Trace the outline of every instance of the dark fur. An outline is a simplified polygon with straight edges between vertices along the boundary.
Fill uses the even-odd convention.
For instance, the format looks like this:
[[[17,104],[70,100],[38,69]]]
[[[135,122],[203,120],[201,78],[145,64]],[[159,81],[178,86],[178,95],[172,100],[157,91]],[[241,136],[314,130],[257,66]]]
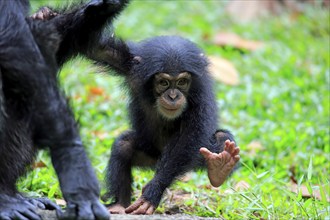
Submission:
[[[120,1],[114,0],[94,0],[87,4],[64,11],[60,15],[45,21],[37,21],[26,17],[29,10],[29,0],[8,0],[0,1],[0,132],[0,219],[9,219],[18,218],[37,219],[41,218],[35,213],[36,206],[51,208],[57,207],[45,200],[31,200],[20,196],[15,187],[17,179],[24,174],[27,166],[31,164],[38,148],[49,147],[53,163],[59,179],[64,198],[67,202],[67,212],[59,217],[94,219],[109,219],[108,213],[98,200],[99,194],[98,182],[83,147],[76,122],[63,94],[59,90],[57,78],[58,69],[65,61],[79,53],[85,54],[92,50],[92,46],[102,30],[126,5],[127,0]]]
[[[219,152],[223,150],[225,140],[229,139],[233,141],[233,136],[227,131],[219,129],[217,141],[214,135],[218,125],[217,109],[212,87],[213,83],[207,70],[208,62],[202,51],[189,41],[178,36],[163,36],[149,39],[137,44],[133,43],[126,44],[125,42],[111,38],[101,44],[99,50],[95,50],[91,57],[109,66],[124,76],[130,94],[129,113],[132,125],[132,130],[126,132],[117,138],[113,146],[106,177],[108,190],[107,197],[113,197],[115,202],[127,207],[131,202],[131,186],[132,182],[131,171],[132,166],[152,165],[156,163],[156,172],[154,177],[144,188],[142,197],[157,207],[164,191],[177,177],[196,167],[204,165],[202,157],[199,152],[200,147],[207,147],[213,152]],[[156,98],[153,94],[153,85],[152,81],[156,73],[165,73],[176,75],[182,72],[189,72],[192,76],[192,82],[188,96],[188,107],[179,117],[173,120],[164,119],[157,111],[155,104]]]

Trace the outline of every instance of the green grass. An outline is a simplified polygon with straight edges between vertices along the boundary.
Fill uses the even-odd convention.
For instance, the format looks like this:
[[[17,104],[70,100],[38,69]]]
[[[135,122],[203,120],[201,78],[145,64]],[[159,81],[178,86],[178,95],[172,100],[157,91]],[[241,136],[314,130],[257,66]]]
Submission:
[[[222,216],[229,219],[330,219],[330,205],[325,196],[330,196],[329,183],[329,134],[330,38],[329,11],[310,7],[306,7],[303,14],[293,17],[289,14],[264,18],[247,24],[237,24],[224,13],[224,2],[216,1],[139,1],[135,0],[117,20],[115,24],[117,35],[130,40],[140,40],[151,36],[176,34],[189,38],[198,44],[210,55],[216,55],[230,60],[238,69],[240,76],[240,84],[234,87],[219,83],[215,84],[216,97],[220,108],[221,127],[228,128],[234,133],[241,148],[242,167],[219,189],[211,188],[205,171],[193,173],[188,181],[177,181],[169,190],[175,195],[182,195],[181,199],[168,199],[172,196],[166,196],[158,209],[159,212],[167,212],[175,210],[201,216]],[[63,89],[71,100],[76,116],[80,121],[82,137],[100,182],[109,157],[112,142],[123,131],[129,128],[126,106],[127,97],[120,85],[122,79],[102,74],[94,74],[99,71],[85,60],[77,59],[64,66],[60,77]],[[34,169],[26,179],[22,179],[18,185],[20,190],[33,195],[61,198],[58,182],[46,151],[39,153],[38,159],[43,161],[48,167]],[[231,48],[221,48],[212,44],[212,38],[220,31],[233,32],[245,38],[264,42],[266,46],[258,51],[244,53]],[[320,190],[322,199],[304,198],[301,193],[292,193],[289,186],[292,173],[301,185],[305,185],[310,190]],[[154,174],[150,171],[134,170],[134,191],[137,197],[140,193],[141,189]],[[251,186],[245,190],[234,190],[238,181],[243,181]],[[95,87],[105,90],[101,95],[93,95],[90,90]],[[250,142],[258,142],[261,148],[251,149]],[[34,0],[32,5],[35,10],[41,3]],[[59,1],[49,1],[51,5],[59,4]]]

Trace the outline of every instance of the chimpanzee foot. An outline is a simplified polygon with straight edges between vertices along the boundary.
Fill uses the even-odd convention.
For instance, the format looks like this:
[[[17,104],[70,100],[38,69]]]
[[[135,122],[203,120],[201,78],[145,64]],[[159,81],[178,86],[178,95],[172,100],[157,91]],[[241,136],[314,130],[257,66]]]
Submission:
[[[125,214],[125,207],[119,204],[116,204],[112,205],[108,207],[108,211],[112,214]]]
[[[137,200],[127,208],[126,208],[125,212],[129,214],[142,215],[149,215],[153,214],[156,208],[148,201],[141,197]]]
[[[14,219],[27,220],[41,220],[41,218],[36,212],[38,208],[45,209],[59,209],[59,207],[50,201],[46,199],[27,199],[19,195],[14,197],[11,197],[7,195],[1,193],[0,198],[0,219],[3,220],[10,220]]]
[[[202,148],[201,147],[200,152],[204,157],[207,163],[208,175],[211,185],[215,187],[218,187],[223,184],[223,183],[234,168],[234,167],[239,160],[240,158],[239,153],[240,149],[236,146],[235,142],[226,139],[225,144],[224,151],[220,153],[219,154],[210,152],[207,148]]]

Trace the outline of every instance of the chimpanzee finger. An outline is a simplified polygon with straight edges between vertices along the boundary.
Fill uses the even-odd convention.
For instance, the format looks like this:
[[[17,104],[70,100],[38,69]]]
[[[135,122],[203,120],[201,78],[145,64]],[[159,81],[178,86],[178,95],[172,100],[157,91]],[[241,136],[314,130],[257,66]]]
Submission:
[[[30,211],[35,211],[36,207],[38,207],[38,206],[32,203],[31,200],[23,200],[24,207],[27,209],[32,210]]]
[[[151,205],[146,212],[147,215],[152,215],[154,213],[155,209],[155,207]]]
[[[35,212],[28,209],[27,209],[23,211],[20,211],[20,215],[21,214],[28,218],[29,219],[38,220],[42,220],[40,216],[36,213]]]
[[[139,199],[135,201],[135,202],[125,209],[126,214],[127,213],[130,213],[134,211],[143,204],[143,201],[140,197]]]
[[[237,162],[240,160],[240,155],[235,155],[234,157],[234,161]]]
[[[200,152],[206,160],[207,158],[211,157],[212,153],[213,152],[210,152],[207,148],[203,147],[201,149],[200,147]]]
[[[97,220],[108,220],[110,219],[110,215],[108,211],[104,205],[103,205],[97,201],[98,202],[93,203],[92,205],[92,209]]]
[[[226,139],[225,144],[224,151],[226,151],[231,155],[232,155],[234,151],[236,146],[235,142],[234,142],[227,140]]]
[[[145,202],[140,206],[138,206],[140,207],[131,213],[131,214],[135,214],[137,215],[142,214],[146,214],[147,211],[150,206],[150,203],[149,202]]]
[[[82,201],[81,203],[80,201],[78,205],[77,203],[78,218],[76,219],[81,220],[93,220],[95,219],[94,215],[92,211],[91,203],[88,201]]]
[[[28,202],[37,207],[41,209],[46,209],[46,206],[41,202],[36,199],[28,199]]]
[[[59,220],[61,218],[59,217],[63,215],[63,211],[60,209],[56,209],[56,215]]]
[[[66,210],[63,212],[59,210],[57,210],[57,215],[58,219],[63,220],[67,220],[76,219],[76,210],[77,208],[75,204],[70,204],[72,203],[68,204],[67,205]]]
[[[11,218],[14,219],[25,220],[29,220],[29,219],[17,211],[14,211],[12,214]]]
[[[239,155],[240,149],[239,147],[236,147],[232,155],[232,156]]]
[[[50,210],[54,210],[61,209],[57,204],[48,199],[44,198],[39,198],[38,200],[46,206],[46,209]]]
[[[9,216],[5,214],[1,215],[3,214],[0,214],[0,219],[3,220],[11,220]]]

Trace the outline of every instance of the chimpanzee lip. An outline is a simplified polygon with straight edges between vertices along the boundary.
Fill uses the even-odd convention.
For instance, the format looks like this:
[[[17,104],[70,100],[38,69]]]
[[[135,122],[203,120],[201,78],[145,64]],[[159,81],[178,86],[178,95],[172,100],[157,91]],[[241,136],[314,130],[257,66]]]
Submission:
[[[176,107],[171,108],[165,107],[163,106],[164,109],[168,111],[176,111],[180,108],[174,108]]]

